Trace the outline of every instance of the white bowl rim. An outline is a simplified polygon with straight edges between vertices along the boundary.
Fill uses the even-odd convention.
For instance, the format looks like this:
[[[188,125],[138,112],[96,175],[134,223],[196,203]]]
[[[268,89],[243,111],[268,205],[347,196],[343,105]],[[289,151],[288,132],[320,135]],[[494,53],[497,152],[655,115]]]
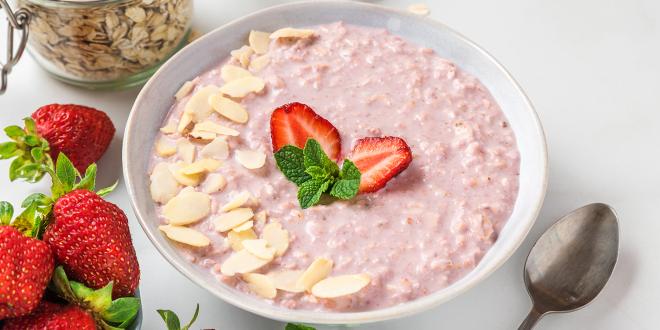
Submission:
[[[402,10],[368,3],[330,0],[308,0],[272,6],[235,19],[207,33],[177,53],[160,68],[144,86],[135,101],[126,124],[122,149],[122,168],[132,207],[145,234],[163,257],[181,273],[196,284],[217,296],[226,302],[244,310],[265,317],[286,322],[295,322],[313,324],[362,324],[388,320],[413,315],[430,309],[450,300],[472,288],[487,278],[507,261],[523,242],[534,224],[543,204],[547,188],[548,178],[548,162],[546,137],[537,113],[528,97],[514,78],[491,54],[458,32],[438,21]],[[499,257],[498,261],[481,272],[480,276],[469,282],[457,281],[446,288],[408,302],[380,309],[358,312],[323,312],[303,310],[288,310],[284,313],[274,307],[264,308],[253,305],[249,299],[237,299],[225,296],[220,292],[206,286],[206,283],[191,271],[188,264],[179,263],[157,240],[154,232],[150,231],[138,205],[135,195],[135,184],[130,178],[127,157],[130,132],[129,128],[133,126],[133,115],[142,101],[144,93],[173,59],[185,55],[185,50],[191,45],[201,41],[220,30],[275,9],[287,9],[294,10],[300,6],[314,5],[318,4],[352,6],[357,9],[366,9],[379,10],[394,15],[402,15],[427,20],[425,23],[435,25],[452,33],[460,40],[475,49],[499,71],[518,92],[531,115],[536,133],[540,142],[537,146],[542,156],[542,178],[539,194],[532,206],[533,211],[529,220],[520,232],[515,243]]]

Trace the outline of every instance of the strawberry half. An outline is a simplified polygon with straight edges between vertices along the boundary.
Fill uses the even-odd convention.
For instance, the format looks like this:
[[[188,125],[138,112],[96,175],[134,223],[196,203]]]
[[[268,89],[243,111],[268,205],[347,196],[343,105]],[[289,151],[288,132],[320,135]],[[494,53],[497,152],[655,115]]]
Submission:
[[[370,137],[359,139],[356,143],[349,158],[361,172],[361,178],[359,192],[364,193],[374,192],[383,188],[387,182],[407,168],[412,160],[412,154],[410,149],[406,142],[402,138],[389,136],[387,137]]]
[[[301,103],[294,102],[279,107],[272,112],[270,124],[273,149],[274,153],[286,145],[293,145],[302,149],[305,145],[308,139],[312,138],[319,142],[327,155],[335,161],[339,159],[341,148],[341,141],[338,130],[327,120],[316,113],[307,105]]]

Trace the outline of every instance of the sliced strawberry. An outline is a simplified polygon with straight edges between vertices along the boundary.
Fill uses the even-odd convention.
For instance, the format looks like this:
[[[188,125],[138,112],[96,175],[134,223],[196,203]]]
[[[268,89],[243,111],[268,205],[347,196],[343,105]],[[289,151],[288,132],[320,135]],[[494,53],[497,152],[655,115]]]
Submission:
[[[329,157],[335,161],[339,159],[341,148],[341,141],[338,130],[327,120],[316,113],[307,105],[295,102],[281,106],[273,111],[270,122],[272,143],[274,152],[286,145],[293,145],[303,149],[308,138],[312,138],[319,142],[323,149]]]
[[[402,138],[389,136],[387,137],[370,137],[359,139],[356,143],[349,157],[355,164],[361,173],[361,179],[359,192],[364,193],[374,192],[384,187],[388,181],[400,173],[408,167],[412,160],[412,154],[410,149],[406,142]]]

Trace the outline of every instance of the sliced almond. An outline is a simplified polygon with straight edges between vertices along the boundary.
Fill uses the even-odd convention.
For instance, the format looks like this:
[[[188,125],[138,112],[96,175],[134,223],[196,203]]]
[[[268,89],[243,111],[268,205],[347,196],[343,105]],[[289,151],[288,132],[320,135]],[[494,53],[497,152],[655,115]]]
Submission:
[[[228,127],[223,126],[210,121],[205,121],[195,125],[193,131],[211,132],[219,135],[238,136],[239,132],[235,130]]]
[[[270,39],[289,38],[308,38],[314,35],[316,31],[309,29],[297,29],[288,27],[277,30],[270,35]]]
[[[156,142],[155,149],[155,150],[158,156],[164,157],[168,157],[177,153],[177,148],[175,144],[171,141],[162,137]]]
[[[253,211],[249,208],[238,208],[226,213],[220,215],[213,220],[216,231],[225,232],[231,229],[240,225],[249,220],[253,217]]]
[[[211,211],[211,200],[210,196],[204,193],[187,190],[186,191],[182,191],[176,196],[168,201],[163,208],[163,216],[167,219],[169,224],[176,225],[187,225],[198,221],[209,215]]]
[[[200,151],[200,156],[206,158],[214,159],[223,160],[228,158],[229,150],[228,145],[224,137],[216,137],[215,139],[203,147]]]
[[[238,226],[233,228],[232,231],[239,232],[247,231],[248,230],[252,229],[254,225],[254,221],[250,220]]]
[[[222,86],[219,91],[223,94],[227,95],[234,98],[241,98],[245,96],[250,93],[258,93],[262,91],[265,87],[265,83],[262,79],[258,77],[251,76],[237,79],[229,82]]]
[[[221,174],[217,173],[210,173],[206,178],[201,188],[204,193],[210,194],[218,192],[222,190],[226,185],[226,181],[225,177]]]
[[[252,72],[257,73],[264,69],[270,63],[270,59],[269,55],[265,54],[260,56],[259,56],[254,59],[250,62],[249,69]]]
[[[237,60],[239,62],[240,62],[243,67],[247,67],[249,64],[250,58],[254,51],[251,47],[245,45],[240,48],[232,51],[230,52],[231,56]]]
[[[268,224],[263,228],[262,237],[272,246],[276,249],[276,255],[280,256],[284,254],[288,248],[289,244],[289,236],[288,231],[283,229],[280,223],[273,222]]]
[[[256,150],[236,150],[236,160],[247,169],[257,169],[263,167],[265,163],[266,156],[263,152]]]
[[[200,122],[204,120],[212,114],[213,110],[208,102],[209,97],[214,94],[218,93],[219,89],[216,85],[209,85],[203,87],[197,91],[191,97],[185,105],[184,112],[190,114],[193,122]]]
[[[257,212],[254,217],[254,219],[258,222],[256,223],[264,224],[267,219],[267,212],[266,210],[262,210],[262,211]]]
[[[200,232],[190,228],[179,226],[166,225],[162,225],[158,228],[164,232],[169,239],[185,244],[197,247],[204,247],[210,245],[210,239]]]
[[[321,298],[335,298],[355,293],[361,290],[369,284],[371,280],[370,276],[366,274],[356,274],[354,275],[344,275],[327,278],[318,282],[312,287],[311,292],[314,296]]]
[[[270,40],[269,38],[271,33],[252,30],[249,35],[248,41],[250,46],[256,54],[263,54],[267,52],[269,48]]]
[[[167,125],[160,128],[160,132],[161,132],[164,134],[171,134],[175,133],[177,129],[176,125],[172,123],[168,123]]]
[[[214,110],[223,116],[227,118],[232,121],[239,123],[247,123],[249,115],[245,108],[240,104],[230,99],[225,97],[220,94],[216,94],[209,97],[209,102]]]
[[[154,168],[150,177],[151,182],[150,187],[151,196],[153,200],[159,203],[164,204],[177,195],[180,189],[180,186],[171,173],[169,169],[169,164],[165,163],[158,163]]]
[[[190,142],[186,140],[180,140],[177,144],[177,153],[179,157],[183,162],[187,163],[191,163],[193,162],[195,158],[195,154],[196,150],[194,145]]]
[[[267,241],[263,239],[253,239],[251,240],[245,240],[242,242],[243,246],[247,251],[260,258],[265,259],[272,259],[275,254],[275,249],[269,246]]]
[[[227,259],[224,262],[221,266],[221,271],[223,275],[228,276],[233,276],[237,273],[243,274],[253,272],[264,266],[272,260],[263,259],[256,256],[244,249],[234,253]]]
[[[204,178],[204,174],[199,174],[187,175],[181,172],[181,168],[185,167],[185,163],[180,162],[173,164],[169,164],[169,169],[172,175],[176,181],[182,185],[190,187],[196,186],[200,184]]]
[[[226,212],[235,209],[242,206],[243,205],[249,200],[251,196],[249,192],[245,191],[241,192],[241,193],[234,195],[232,199],[226,204],[222,206],[221,211]]]
[[[189,113],[184,112],[181,117],[179,123],[177,127],[177,131],[182,134],[187,132],[191,127],[193,123],[193,119],[191,114]]]
[[[256,239],[258,237],[257,236],[253,229],[238,232],[234,230],[228,231],[227,238],[230,244],[231,248],[235,251],[239,251],[244,249],[241,241],[252,239]]]
[[[246,77],[253,76],[250,72],[240,67],[228,64],[221,67],[221,77],[225,83],[241,78]]]
[[[192,90],[195,84],[190,81],[186,81],[175,94],[175,98],[177,101],[183,98],[189,94]]]
[[[427,5],[422,3],[418,3],[416,4],[412,4],[407,8],[409,12],[422,16],[427,16],[430,12],[430,11]]]
[[[273,280],[274,285],[277,289],[289,292],[296,293],[302,292],[305,290],[296,286],[297,282],[304,272],[301,270],[284,270],[282,271],[277,271],[266,274]]]
[[[256,273],[247,273],[242,276],[243,280],[248,283],[250,290],[263,297],[269,299],[273,299],[277,295],[277,291],[274,284],[272,279],[265,275]]]
[[[211,141],[217,137],[217,135],[216,134],[212,132],[195,130],[194,129],[189,133],[190,137],[201,140],[207,141]]]
[[[324,279],[329,275],[332,270],[333,265],[333,261],[325,258],[316,258],[312,263],[304,272],[296,283],[296,287],[309,291],[315,284]]]
[[[191,175],[210,172],[214,171],[222,165],[220,161],[212,159],[201,159],[190,164],[186,165],[180,169],[181,173],[187,175]]]

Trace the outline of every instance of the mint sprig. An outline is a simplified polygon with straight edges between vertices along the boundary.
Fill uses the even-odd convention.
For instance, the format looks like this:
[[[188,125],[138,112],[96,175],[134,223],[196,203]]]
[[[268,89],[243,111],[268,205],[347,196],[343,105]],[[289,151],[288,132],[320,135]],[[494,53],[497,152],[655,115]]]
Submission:
[[[345,158],[341,170],[336,162],[331,160],[323,150],[321,145],[315,139],[308,139],[303,149],[290,145],[284,146],[274,154],[277,165],[286,178],[296,184],[299,188],[297,195],[300,205],[304,209],[308,208],[319,203],[323,194],[328,194],[338,199],[347,200],[356,196],[360,185],[361,173],[354,163]]]

